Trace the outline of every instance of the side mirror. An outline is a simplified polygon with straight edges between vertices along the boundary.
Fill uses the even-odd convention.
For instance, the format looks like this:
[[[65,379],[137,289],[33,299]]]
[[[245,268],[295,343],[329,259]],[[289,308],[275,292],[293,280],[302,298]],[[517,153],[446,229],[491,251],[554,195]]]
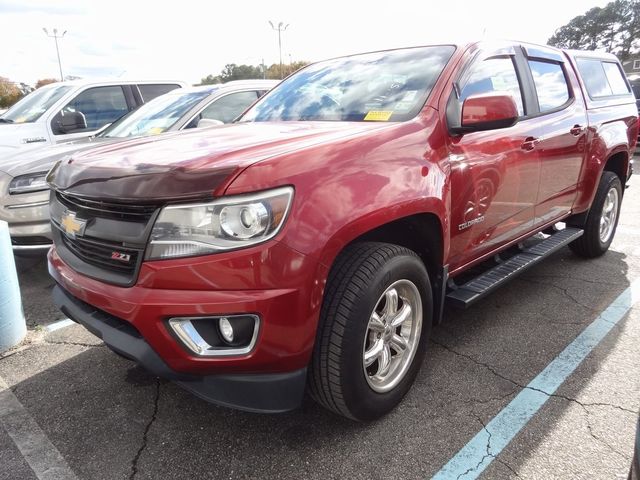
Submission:
[[[61,111],[56,115],[55,126],[56,124],[57,133],[64,134],[86,129],[87,125],[85,116],[79,112],[65,112]]]
[[[196,128],[200,128],[224,125],[224,122],[215,119],[201,118],[198,122]]]
[[[455,129],[456,133],[464,133],[497,129],[510,127],[516,124],[519,116],[516,103],[511,95],[497,94],[487,94],[473,95],[465,99],[462,107],[461,126]]]

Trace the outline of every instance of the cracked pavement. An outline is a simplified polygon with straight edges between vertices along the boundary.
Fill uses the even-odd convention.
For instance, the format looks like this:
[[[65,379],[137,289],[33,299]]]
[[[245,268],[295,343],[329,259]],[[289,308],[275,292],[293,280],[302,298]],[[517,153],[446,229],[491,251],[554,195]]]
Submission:
[[[519,434],[499,453],[492,449],[489,422],[640,274],[640,177],[633,177],[623,205],[620,228],[610,252],[598,260],[582,261],[565,248],[467,311],[447,311],[445,323],[434,329],[427,358],[414,386],[398,409],[378,422],[362,425],[334,416],[306,399],[299,411],[271,416],[246,413],[209,405],[171,383],[160,380],[107,349],[101,341],[77,325],[50,332],[40,328],[62,317],[48,300],[52,284],[43,262],[21,262],[20,278],[30,332],[23,346],[0,357],[0,376],[80,479],[124,479],[189,478],[241,479],[268,478],[297,479],[339,479],[430,478],[478,432],[487,429],[486,457],[493,460],[480,479],[625,479],[631,461],[634,430],[640,406],[640,307],[632,308],[557,391],[550,398]],[[0,425],[0,479],[30,479],[36,477]]]

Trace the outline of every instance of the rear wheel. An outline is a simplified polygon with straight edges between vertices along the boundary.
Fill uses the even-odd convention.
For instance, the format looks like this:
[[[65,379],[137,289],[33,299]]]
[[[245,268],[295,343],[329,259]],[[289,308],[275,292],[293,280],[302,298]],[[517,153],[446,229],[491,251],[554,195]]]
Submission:
[[[578,255],[587,258],[594,258],[602,255],[608,250],[613,240],[618,221],[622,197],[622,187],[619,177],[612,172],[604,171],[601,177],[600,182],[584,227],[584,234],[568,246]]]
[[[348,247],[337,259],[328,280],[313,357],[309,374],[309,391],[315,400],[325,407],[339,414],[360,421],[372,420],[386,414],[398,404],[411,386],[423,360],[431,327],[432,297],[429,279],[423,263],[415,253],[403,247],[381,243],[359,243]]]

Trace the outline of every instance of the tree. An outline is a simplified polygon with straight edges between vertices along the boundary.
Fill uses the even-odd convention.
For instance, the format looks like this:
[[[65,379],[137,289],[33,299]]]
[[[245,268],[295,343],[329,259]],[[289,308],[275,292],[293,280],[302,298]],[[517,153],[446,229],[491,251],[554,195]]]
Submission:
[[[249,79],[262,79],[263,77],[262,67],[258,66],[230,64],[227,64],[218,76],[214,76],[210,74],[206,77],[202,78],[201,83],[202,85],[224,83],[229,81]]]
[[[202,78],[200,84],[205,85],[224,83],[229,81],[249,79],[261,79],[265,78],[274,79],[280,79],[294,72],[308,64],[308,62],[302,61],[298,61],[288,65],[283,64],[283,71],[281,77],[280,64],[273,64],[267,68],[265,73],[262,65],[255,66],[242,64],[227,64],[219,75],[214,76],[210,74]]]
[[[280,64],[272,64],[267,70],[267,78],[272,79],[279,79],[284,78],[300,69],[309,64],[309,62],[305,61],[297,61],[290,64],[282,64],[282,74],[280,68]]]
[[[201,79],[200,85],[206,85],[217,84],[221,83],[220,76],[215,76],[215,77],[211,74],[210,74]]]
[[[604,8],[596,7],[589,10],[584,14],[573,18],[569,23],[557,29],[553,36],[549,38],[548,44],[562,48],[594,50],[599,49],[604,49],[609,52],[614,53],[623,61],[637,50],[638,37],[640,33],[640,0],[616,0],[609,3]]]
[[[18,101],[23,95],[22,91],[18,87],[15,82],[10,81],[9,79],[4,77],[0,77],[0,108],[8,108]]]
[[[36,82],[35,88],[37,89],[43,86],[54,83],[58,82],[58,80],[53,78],[44,78],[46,79],[41,79]]]

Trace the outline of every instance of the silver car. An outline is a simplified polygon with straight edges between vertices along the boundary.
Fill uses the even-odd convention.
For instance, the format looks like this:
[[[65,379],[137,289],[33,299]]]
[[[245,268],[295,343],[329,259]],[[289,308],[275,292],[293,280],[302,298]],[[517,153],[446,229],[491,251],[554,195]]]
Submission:
[[[225,84],[177,89],[163,95],[147,103],[91,137],[22,152],[0,162],[0,220],[8,221],[14,253],[27,254],[46,252],[52,243],[48,208],[49,190],[45,180],[48,170],[59,160],[71,154],[101,145],[122,141],[131,138],[231,122],[260,97],[279,82],[269,80],[233,81]]]

